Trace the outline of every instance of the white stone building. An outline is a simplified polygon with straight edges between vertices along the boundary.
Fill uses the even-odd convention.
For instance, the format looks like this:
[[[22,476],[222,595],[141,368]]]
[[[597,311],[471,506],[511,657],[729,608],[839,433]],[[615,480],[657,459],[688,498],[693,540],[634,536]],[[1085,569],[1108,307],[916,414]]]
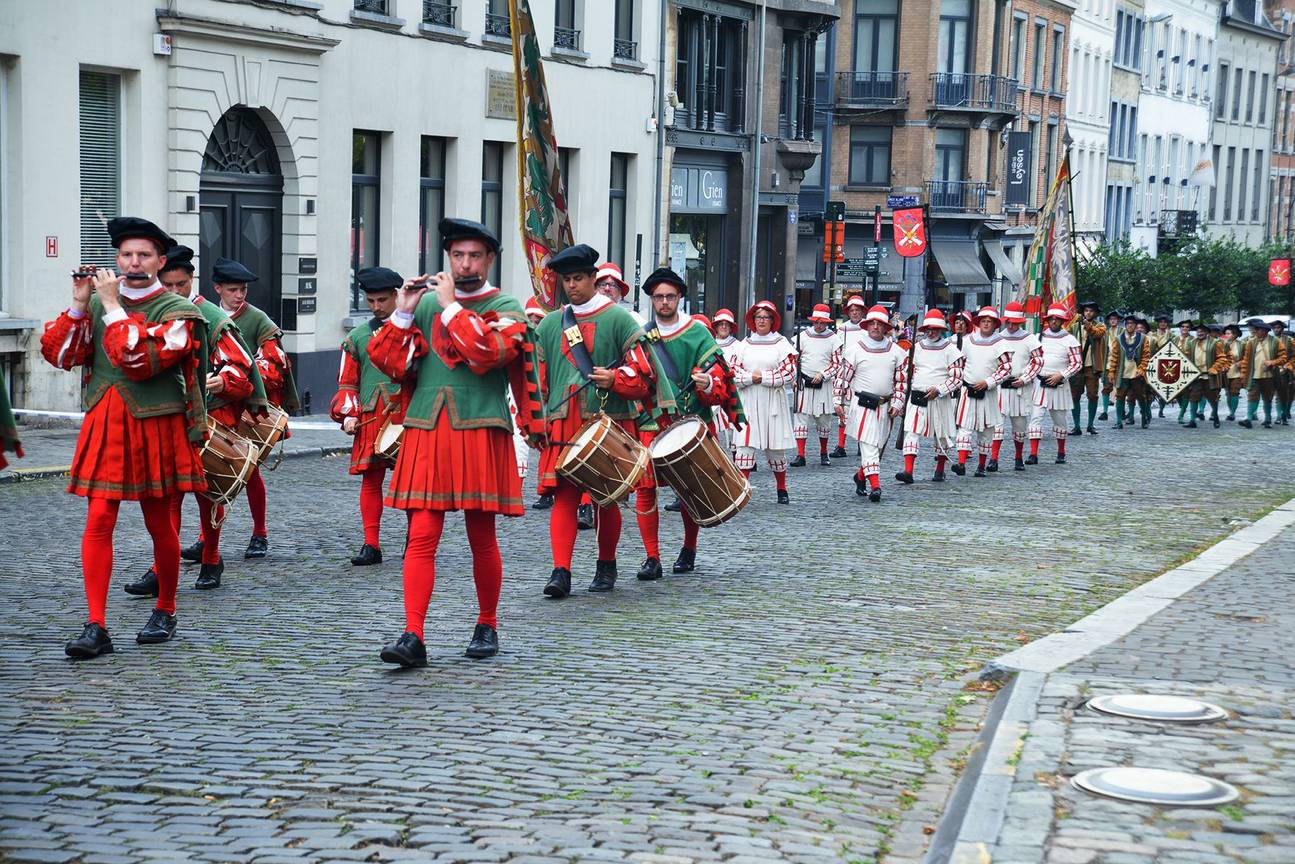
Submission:
[[[1214,236],[1228,236],[1247,246],[1260,246],[1267,238],[1269,183],[1274,122],[1278,48],[1286,36],[1271,26],[1258,3],[1232,0],[1223,6],[1218,45],[1218,74],[1213,112],[1212,156],[1218,180],[1209,197],[1208,232]]]
[[[1069,82],[1066,104],[1067,131],[1072,141],[1070,148],[1073,181],[1075,242],[1078,246],[1091,248],[1103,241],[1105,229],[1105,190],[1107,174],[1108,143],[1111,127],[1112,62],[1115,39],[1115,0],[1081,0],[1071,16]]]
[[[519,240],[507,3],[499,0],[190,0],[101,2],[0,0],[0,309],[0,360],[17,407],[76,409],[78,377],[56,371],[39,359],[38,326],[67,306],[70,270],[79,263],[112,257],[102,221],[119,213],[148,217],[199,252],[201,275],[219,253],[239,258],[262,275],[250,298],[279,320],[313,411],[325,410],[334,385],[339,343],[363,301],[352,289],[351,269],[378,262],[409,276],[441,266],[436,224],[441,214],[483,219],[498,229],[504,245],[499,281],[518,296],[530,292]],[[643,235],[643,267],[654,266],[654,190],[659,169],[654,119],[661,3],[650,0],[558,0],[532,3],[542,48],[576,236],[634,273],[636,235]]]
[[[1162,241],[1195,229],[1191,220],[1204,221],[1208,201],[1208,189],[1187,183],[1195,164],[1208,156],[1212,125],[1211,100],[1214,91],[1216,42],[1220,12],[1219,0],[1146,0],[1144,14],[1142,84],[1137,123],[1138,141],[1131,241],[1155,256]]]

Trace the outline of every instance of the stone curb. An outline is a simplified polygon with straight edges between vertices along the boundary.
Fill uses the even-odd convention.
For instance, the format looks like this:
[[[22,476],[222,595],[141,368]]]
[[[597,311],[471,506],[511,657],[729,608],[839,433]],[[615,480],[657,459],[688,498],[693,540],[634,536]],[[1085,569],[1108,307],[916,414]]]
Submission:
[[[993,850],[1006,813],[1008,799],[1015,776],[1018,751],[1037,712],[1037,701],[1049,674],[1088,655],[1126,635],[1179,598],[1238,562],[1295,522],[1295,499],[1291,499],[1256,521],[1206,549],[1202,554],[1134,589],[1064,629],[992,660],[980,677],[1008,681],[991,706],[977,744],[976,752],[951,796],[926,856],[924,864],[985,864],[993,860]]]
[[[0,472],[0,485],[33,481],[67,476],[71,466],[52,466],[28,469],[13,469]],[[310,447],[300,447],[284,450],[283,459],[287,460],[310,457],[320,458],[349,453],[352,447],[348,446]],[[272,460],[278,457],[272,456]]]

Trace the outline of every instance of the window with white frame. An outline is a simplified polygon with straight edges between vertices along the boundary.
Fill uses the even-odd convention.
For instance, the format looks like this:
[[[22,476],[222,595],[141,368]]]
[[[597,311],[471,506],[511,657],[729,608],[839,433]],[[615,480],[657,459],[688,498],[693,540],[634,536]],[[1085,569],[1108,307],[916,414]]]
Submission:
[[[80,204],[81,264],[115,267],[115,252],[105,228],[105,221],[120,215],[121,199],[121,77],[116,74],[82,69],[80,73],[79,92]]]

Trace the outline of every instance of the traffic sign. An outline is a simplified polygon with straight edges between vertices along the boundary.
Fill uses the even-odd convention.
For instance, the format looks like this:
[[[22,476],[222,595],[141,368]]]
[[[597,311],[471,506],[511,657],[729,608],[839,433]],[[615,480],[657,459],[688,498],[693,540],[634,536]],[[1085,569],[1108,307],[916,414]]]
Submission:
[[[866,259],[862,258],[846,258],[843,262],[837,265],[836,277],[838,282],[847,283],[864,283],[866,275],[877,271],[868,269]]]
[[[920,205],[917,196],[911,195],[891,195],[887,197],[887,207],[892,210],[912,208]]]
[[[825,220],[837,222],[845,220],[845,201],[828,201],[825,210]]]

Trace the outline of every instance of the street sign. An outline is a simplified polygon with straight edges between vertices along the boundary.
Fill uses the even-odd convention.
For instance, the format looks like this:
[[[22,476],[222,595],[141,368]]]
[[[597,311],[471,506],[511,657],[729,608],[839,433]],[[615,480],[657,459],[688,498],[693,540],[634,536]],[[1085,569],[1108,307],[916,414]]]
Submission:
[[[869,275],[875,275],[879,273],[880,262],[882,249],[879,247],[865,247],[863,260],[865,273]]]
[[[831,222],[839,222],[844,220],[845,216],[845,202],[841,201],[828,201],[825,210],[825,220]]]
[[[911,195],[891,195],[887,197],[887,208],[892,210],[901,209],[914,208],[919,206],[919,202],[917,196]]]
[[[868,275],[877,271],[868,269],[866,258],[847,258],[837,265],[836,277],[838,282],[845,283],[863,283]]]

